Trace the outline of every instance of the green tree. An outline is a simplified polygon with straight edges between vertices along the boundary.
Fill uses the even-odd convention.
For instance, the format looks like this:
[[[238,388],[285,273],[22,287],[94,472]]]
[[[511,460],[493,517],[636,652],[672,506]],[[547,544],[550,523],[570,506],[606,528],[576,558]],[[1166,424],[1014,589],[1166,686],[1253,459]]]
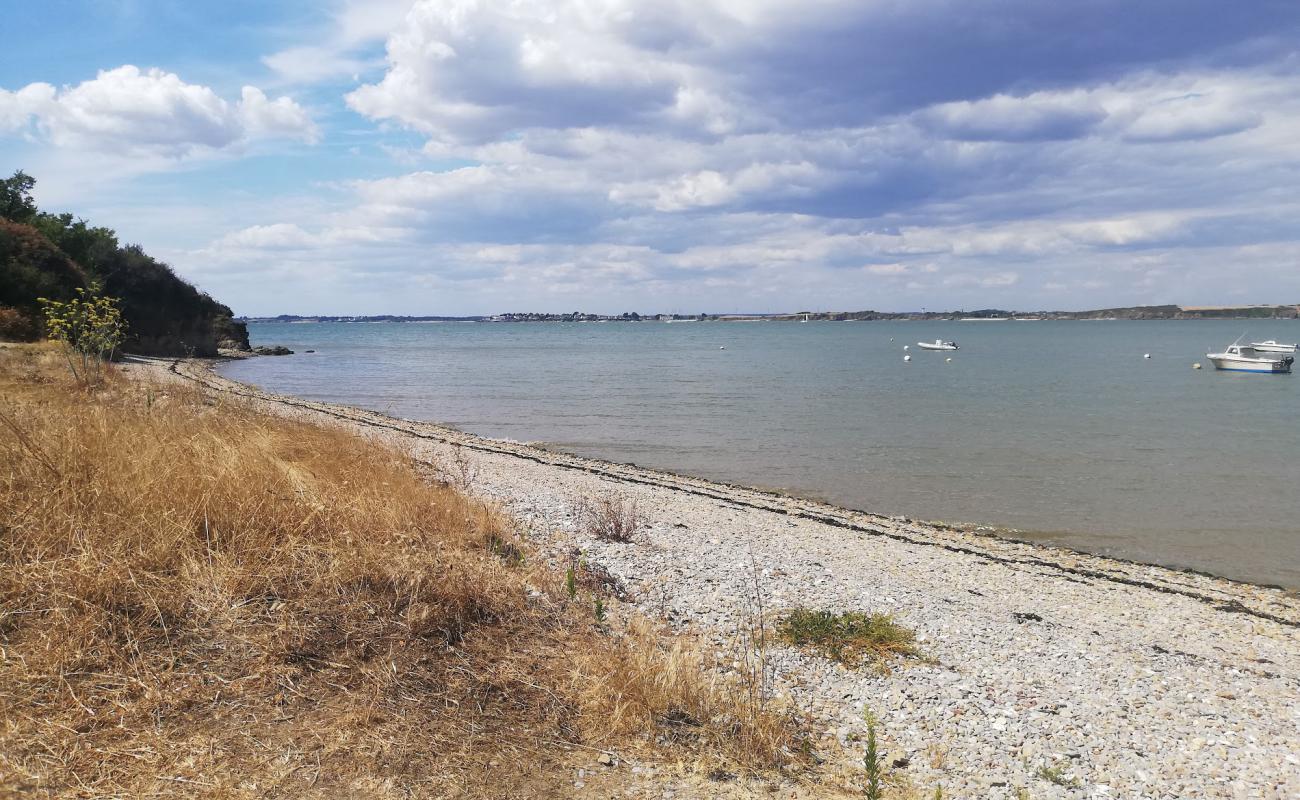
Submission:
[[[29,223],[42,233],[71,259],[88,271],[96,272],[104,265],[118,248],[118,241],[114,230],[102,227],[92,227],[83,219],[75,219],[71,213],[55,214],[40,212]]]
[[[37,213],[37,208],[31,194],[36,180],[19,169],[9,178],[0,180],[0,216],[15,222],[29,222]]]
[[[75,288],[88,286],[86,274],[57,247],[32,226],[0,219],[0,319],[0,339],[32,340],[41,336],[40,308],[36,298],[44,297],[63,301],[75,297]]]

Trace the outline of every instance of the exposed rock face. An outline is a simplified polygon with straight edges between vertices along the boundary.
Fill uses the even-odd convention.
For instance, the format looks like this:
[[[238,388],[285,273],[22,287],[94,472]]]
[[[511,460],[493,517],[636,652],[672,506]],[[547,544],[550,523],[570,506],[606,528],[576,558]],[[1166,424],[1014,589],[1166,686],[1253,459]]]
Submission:
[[[268,355],[273,356],[290,355],[294,352],[286,347],[285,346],[259,346],[251,349],[253,353],[259,355]]]
[[[227,316],[215,319],[213,325],[214,333],[217,339],[217,347],[221,349],[241,351],[247,352],[251,350],[248,337],[247,325],[244,321],[239,321]]]

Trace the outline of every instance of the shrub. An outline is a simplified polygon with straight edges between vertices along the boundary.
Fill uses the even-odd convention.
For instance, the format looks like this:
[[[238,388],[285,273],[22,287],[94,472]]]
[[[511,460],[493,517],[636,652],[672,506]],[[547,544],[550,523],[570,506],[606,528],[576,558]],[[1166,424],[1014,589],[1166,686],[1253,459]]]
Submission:
[[[47,332],[50,338],[60,342],[69,368],[77,381],[84,384],[100,383],[103,360],[110,358],[124,336],[125,328],[116,299],[90,295],[83,288],[78,288],[76,297],[66,302],[41,298]]]
[[[609,492],[594,498],[580,498],[574,505],[574,516],[581,531],[600,540],[621,543],[629,543],[649,525],[640,511],[636,500],[616,492]]]
[[[33,315],[11,307],[0,307],[0,341],[16,341],[25,342],[39,340],[41,333],[41,324]]]

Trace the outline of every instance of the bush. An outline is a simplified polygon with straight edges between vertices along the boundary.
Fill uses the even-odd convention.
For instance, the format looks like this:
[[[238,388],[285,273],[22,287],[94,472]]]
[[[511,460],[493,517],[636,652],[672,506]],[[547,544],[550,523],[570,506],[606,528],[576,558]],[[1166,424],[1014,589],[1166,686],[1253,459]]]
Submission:
[[[621,543],[629,543],[649,525],[638,508],[636,500],[615,492],[610,492],[595,498],[580,498],[574,505],[574,515],[580,530],[586,534],[600,540]]]
[[[10,341],[27,342],[34,341],[40,338],[42,331],[41,324],[34,314],[24,312],[12,307],[0,307],[0,341]]]
[[[116,299],[90,295],[83,289],[77,289],[77,297],[67,302],[40,298],[44,310],[46,328],[50,338],[60,343],[73,378],[84,384],[99,383],[102,376],[102,365],[122,342],[125,328]]]

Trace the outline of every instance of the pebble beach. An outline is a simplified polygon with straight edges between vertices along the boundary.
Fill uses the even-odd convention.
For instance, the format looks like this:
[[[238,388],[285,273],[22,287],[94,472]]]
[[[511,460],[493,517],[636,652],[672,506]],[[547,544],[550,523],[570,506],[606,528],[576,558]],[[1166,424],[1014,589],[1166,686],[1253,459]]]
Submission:
[[[923,658],[892,663],[890,669],[850,668],[776,644],[767,648],[776,687],[812,714],[821,733],[852,755],[866,732],[865,712],[875,717],[888,760],[899,780],[927,798],[940,786],[949,798],[1300,798],[1300,599],[1292,592],[1007,539],[978,528],[955,527],[847,510],[815,501],[570,455],[353,408],[278,396],[218,376],[209,361],[146,361],[131,367],[248,400],[270,413],[345,426],[401,447],[429,464],[461,463],[469,492],[498,503],[518,520],[538,546],[558,560],[576,548],[623,586],[627,603],[724,653],[754,609],[755,594],[772,615],[796,605],[832,611],[885,612],[916,632]],[[588,538],[573,519],[576,499],[614,493],[635,500],[648,526],[631,544]]]

